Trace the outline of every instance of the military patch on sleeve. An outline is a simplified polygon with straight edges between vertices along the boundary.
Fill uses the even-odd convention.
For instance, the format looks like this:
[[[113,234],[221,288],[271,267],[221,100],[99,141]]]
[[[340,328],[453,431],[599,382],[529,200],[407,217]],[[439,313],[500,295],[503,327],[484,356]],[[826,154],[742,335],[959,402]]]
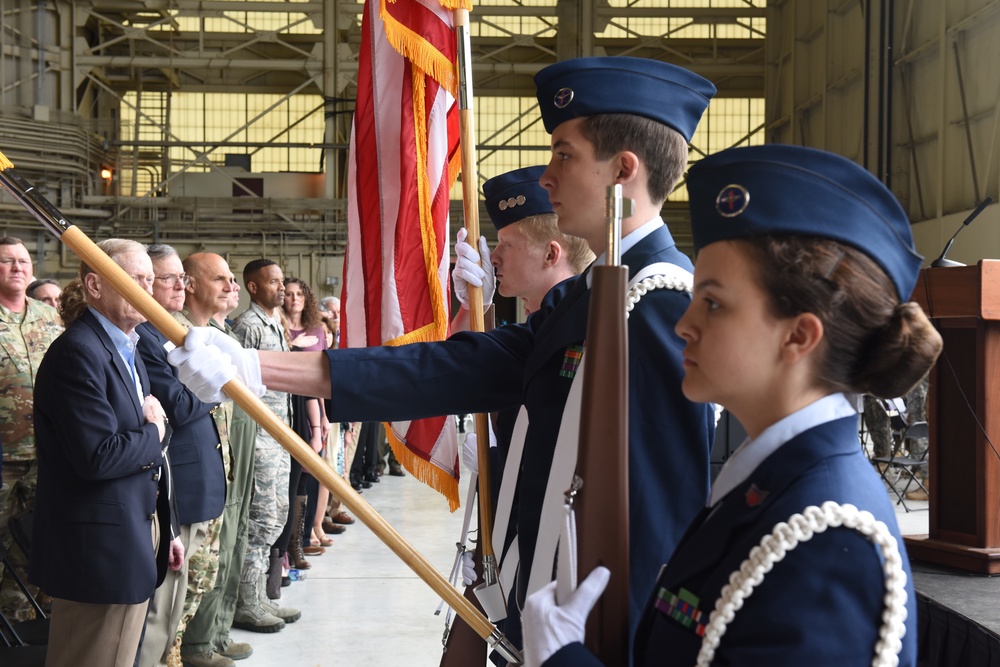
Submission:
[[[664,588],[660,588],[654,603],[656,609],[685,627],[692,630],[699,636],[704,636],[708,618],[698,607],[700,599],[688,590],[683,588],[676,594]]]
[[[567,347],[560,372],[560,376],[565,377],[570,379],[574,378],[582,359],[584,347],[575,345]]]

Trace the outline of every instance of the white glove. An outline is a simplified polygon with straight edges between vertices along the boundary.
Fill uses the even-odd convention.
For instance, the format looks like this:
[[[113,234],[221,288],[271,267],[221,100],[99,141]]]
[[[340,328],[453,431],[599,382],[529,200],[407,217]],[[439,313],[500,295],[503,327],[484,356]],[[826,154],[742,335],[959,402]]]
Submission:
[[[462,567],[463,585],[467,587],[472,585],[478,578],[475,569],[475,565],[473,552],[465,551],[462,555]]]
[[[463,462],[468,470],[474,474],[478,474],[478,438],[476,432],[473,430],[466,433],[463,449]],[[491,423],[488,427],[490,448],[496,447],[497,444]]]
[[[485,238],[481,236],[479,242],[480,249],[479,253],[466,242],[467,232],[466,228],[461,228],[456,235],[455,251],[457,259],[452,275],[456,296],[464,309],[468,309],[469,305],[468,296],[468,285],[482,288],[482,301],[484,310],[491,305],[495,289],[495,274],[490,259],[490,254],[488,244]],[[482,266],[479,265],[480,255],[482,259]]]
[[[223,332],[213,327],[193,327],[188,332],[183,346],[175,348],[168,353],[168,361],[177,368],[180,381],[186,386],[202,401],[212,403],[226,400],[220,388],[236,375],[256,396],[262,396],[267,388],[262,384],[260,364],[256,349],[244,349],[238,342]]]
[[[522,613],[525,667],[539,667],[563,647],[572,643],[584,641],[586,619],[594,605],[605,589],[610,577],[610,570],[600,565],[589,575],[561,606],[556,603],[556,581],[552,582],[527,598]]]

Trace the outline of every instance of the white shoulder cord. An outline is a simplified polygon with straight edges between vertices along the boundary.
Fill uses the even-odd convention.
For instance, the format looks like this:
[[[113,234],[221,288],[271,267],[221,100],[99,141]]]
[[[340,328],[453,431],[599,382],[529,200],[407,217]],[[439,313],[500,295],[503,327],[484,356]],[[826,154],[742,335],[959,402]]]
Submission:
[[[691,295],[693,288],[693,274],[675,265],[666,263],[657,263],[647,267],[636,275],[629,289],[626,299],[626,320],[639,300],[648,292],[655,289],[668,289],[685,292]],[[723,410],[723,406],[715,403],[714,408],[716,426],[720,420]],[[650,275],[651,270],[656,274]]]
[[[752,549],[749,556],[730,577],[729,582],[722,590],[707,625],[696,667],[708,667],[711,662],[729,623],[753,591],[762,581],[766,573],[790,551],[828,528],[841,526],[853,529],[870,539],[880,548],[884,559],[885,589],[882,623],[872,663],[873,667],[896,667],[905,631],[907,594],[905,590],[906,578],[896,540],[883,522],[876,520],[870,512],[858,510],[855,506],[827,501],[820,507],[812,506],[780,523]]]
[[[693,277],[691,273],[675,265],[666,263],[657,263],[648,266],[638,273],[633,280],[634,284],[630,284],[626,300],[626,319],[641,298],[649,291],[655,289],[668,289],[692,293]]]

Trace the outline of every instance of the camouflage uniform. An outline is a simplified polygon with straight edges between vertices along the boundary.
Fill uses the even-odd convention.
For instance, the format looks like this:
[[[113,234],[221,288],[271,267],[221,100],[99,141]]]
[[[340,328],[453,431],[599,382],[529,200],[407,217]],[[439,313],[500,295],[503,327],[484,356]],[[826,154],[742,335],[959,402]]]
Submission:
[[[219,569],[220,541],[221,531],[224,519],[224,514],[211,521],[207,525],[205,538],[198,550],[192,554],[189,561],[188,576],[188,587],[181,619],[177,629],[176,639],[173,645],[179,645],[182,641],[185,630],[188,624],[195,615],[206,592],[210,591],[214,588]]]
[[[213,586],[208,583],[208,573],[195,587],[204,590],[201,602],[188,619],[186,615],[180,654],[187,656],[217,651],[227,643],[236,606],[239,583],[247,544],[249,507],[253,490],[254,454],[257,426],[242,408],[229,402],[223,402],[228,409],[212,413],[221,434],[225,428],[230,446],[229,456],[224,459],[228,478],[226,505],[220,522],[217,546],[209,546],[218,554]],[[177,318],[190,326],[186,309]],[[222,327],[213,320],[209,324],[233,335],[231,330]]]
[[[254,493],[250,508],[248,544],[241,578],[237,613],[248,611],[259,612],[262,603],[267,602],[265,584],[270,549],[281,533],[287,520],[289,507],[288,496],[289,491],[290,455],[281,445],[258,426],[255,451]],[[235,320],[233,331],[245,347],[252,349],[289,351],[280,322],[266,314],[257,304],[253,304]],[[284,392],[267,391],[261,399],[280,419],[288,423],[290,416],[290,395]]]
[[[10,551],[11,561],[26,582],[27,557],[14,545],[8,531],[8,521],[11,516],[33,505],[37,480],[37,459],[32,418],[34,381],[37,369],[51,342],[62,333],[63,327],[56,310],[48,305],[27,297],[24,313],[15,313],[0,305],[0,440],[3,454],[2,483],[0,490],[0,540]],[[5,577],[0,584],[0,607],[8,618],[23,620],[34,617],[34,613],[28,601],[24,598],[11,577]],[[4,568],[0,564],[0,577]]]
[[[907,421],[911,424],[920,421],[927,421],[927,405],[929,385],[929,375],[925,375],[922,379],[904,398],[907,410]],[[929,445],[927,438],[919,438],[910,442],[910,456],[922,459]],[[925,464],[919,468],[919,474],[924,480],[928,477],[927,465]]]
[[[213,589],[219,568],[220,535],[225,513],[206,523],[204,527],[204,536],[195,550],[188,555],[187,570],[187,586],[183,608],[174,641],[169,645],[178,647],[186,627],[190,621],[196,614],[205,592]],[[221,403],[210,411],[219,439],[227,484],[227,502],[229,487],[232,483],[232,447],[230,441],[230,425],[232,420],[233,404],[227,401]],[[174,314],[175,319],[187,328],[195,326],[185,311]]]
[[[892,448],[892,438],[890,426],[890,419],[881,400],[866,393],[863,397],[863,410],[865,425],[872,440],[873,456],[888,456]]]

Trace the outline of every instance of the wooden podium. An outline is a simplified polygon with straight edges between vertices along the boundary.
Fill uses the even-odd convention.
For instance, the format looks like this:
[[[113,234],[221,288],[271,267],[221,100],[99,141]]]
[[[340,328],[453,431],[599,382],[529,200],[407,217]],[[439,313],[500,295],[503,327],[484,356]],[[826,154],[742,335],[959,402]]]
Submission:
[[[929,535],[904,538],[910,557],[979,573],[1000,574],[1000,260],[983,260],[976,266],[923,269],[912,298],[927,312],[944,340],[944,350],[930,374],[928,418],[930,428],[929,451]]]

